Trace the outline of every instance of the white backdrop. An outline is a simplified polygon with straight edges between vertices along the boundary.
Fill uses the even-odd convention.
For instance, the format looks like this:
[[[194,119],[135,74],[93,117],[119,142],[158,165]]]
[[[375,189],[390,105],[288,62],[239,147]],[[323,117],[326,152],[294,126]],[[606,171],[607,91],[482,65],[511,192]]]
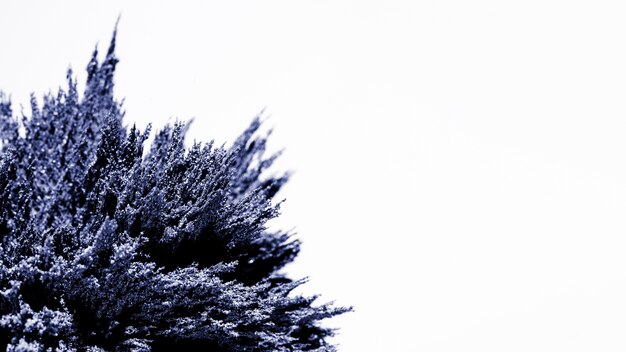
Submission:
[[[264,106],[270,118],[266,126],[275,128],[272,146],[287,149],[277,169],[294,169],[294,177],[280,196],[287,198],[280,226],[295,227],[304,244],[302,254],[288,270],[292,277],[311,276],[303,292],[323,294],[320,300],[355,306],[356,312],[329,322],[341,329],[335,340],[344,351],[626,351],[626,39],[626,6],[620,1],[423,1],[231,1],[227,2],[157,1],[3,1],[0,5],[0,88],[11,94],[18,112],[33,91],[38,95],[65,84],[65,71],[70,64],[83,83],[84,70],[96,41],[104,52],[117,16],[123,14],[119,25],[117,95],[126,98],[127,123],[163,125],[168,119],[196,117],[190,139],[231,141]]]

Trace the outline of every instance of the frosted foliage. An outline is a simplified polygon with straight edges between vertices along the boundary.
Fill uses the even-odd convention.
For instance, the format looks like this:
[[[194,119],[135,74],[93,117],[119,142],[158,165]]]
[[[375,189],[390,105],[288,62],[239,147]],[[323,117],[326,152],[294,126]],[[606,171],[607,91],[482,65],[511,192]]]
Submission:
[[[123,111],[113,95],[115,64],[115,33],[102,63],[96,49],[88,65],[86,88],[80,97],[71,71],[67,73],[67,89],[44,97],[42,104],[32,97],[32,115],[15,117],[6,95],[0,94],[0,343],[8,351],[166,351],[173,350],[248,351],[334,351],[327,339],[334,331],[321,326],[319,321],[350,310],[326,304],[314,304],[315,298],[289,294],[305,281],[287,278],[278,271],[298,255],[299,243],[291,234],[267,230],[266,222],[279,215],[279,203],[273,198],[289,176],[264,176],[277,155],[265,156],[266,136],[259,136],[260,121],[257,117],[230,147],[196,143],[186,150],[183,138],[189,125],[180,122],[162,128],[145,154],[144,148],[149,132],[123,125]]]

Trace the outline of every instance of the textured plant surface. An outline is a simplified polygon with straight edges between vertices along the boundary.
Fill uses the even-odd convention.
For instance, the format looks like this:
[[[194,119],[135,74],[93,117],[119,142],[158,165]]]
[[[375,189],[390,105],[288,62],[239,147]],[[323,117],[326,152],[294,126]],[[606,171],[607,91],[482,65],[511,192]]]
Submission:
[[[321,351],[334,350],[326,339],[333,331],[320,326],[321,320],[350,310],[326,305],[313,305],[315,298],[289,294],[304,281],[293,281],[277,271],[297,256],[300,244],[287,233],[269,231],[265,223],[278,215],[279,203],[272,201],[276,193],[287,180],[287,176],[273,177],[264,174],[278,155],[265,156],[266,137],[257,135],[260,123],[258,117],[230,147],[196,144],[187,150],[184,145],[185,123],[169,125],[159,131],[146,154],[143,149],[149,132],[123,126],[122,106],[113,98],[113,77],[116,64],[114,35],[104,61],[98,62],[96,50],[88,65],[85,91],[81,98],[70,70],[67,91],[45,96],[41,106],[32,98],[32,116],[16,118],[6,97],[0,95],[0,237],[0,345],[11,351]]]

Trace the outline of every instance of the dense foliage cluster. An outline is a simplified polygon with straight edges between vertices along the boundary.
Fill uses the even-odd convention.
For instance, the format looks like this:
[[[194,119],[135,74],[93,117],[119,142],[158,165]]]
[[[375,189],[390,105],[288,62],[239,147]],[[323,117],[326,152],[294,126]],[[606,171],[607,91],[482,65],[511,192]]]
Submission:
[[[32,117],[14,117],[8,98],[0,95],[0,345],[11,351],[311,351],[334,350],[326,339],[333,331],[319,325],[321,320],[350,310],[329,305],[313,305],[315,298],[290,294],[303,280],[293,281],[277,271],[296,257],[300,245],[289,233],[268,231],[267,221],[277,216],[279,204],[272,200],[288,176],[270,177],[264,172],[277,157],[265,152],[266,136],[259,136],[258,117],[230,147],[196,143],[187,150],[183,140],[188,124],[178,123],[167,126],[157,133],[149,149],[144,153],[144,144],[150,132],[123,126],[123,109],[113,95],[113,77],[116,64],[114,35],[104,61],[99,62],[96,49],[88,65],[85,92],[80,97],[72,73],[68,72],[68,89],[45,97],[41,106],[32,98]]]

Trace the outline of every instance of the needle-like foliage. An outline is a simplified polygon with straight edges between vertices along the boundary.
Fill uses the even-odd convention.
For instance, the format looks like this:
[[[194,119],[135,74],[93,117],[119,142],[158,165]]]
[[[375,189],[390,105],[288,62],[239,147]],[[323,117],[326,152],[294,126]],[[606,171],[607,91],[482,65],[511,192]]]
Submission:
[[[150,132],[123,126],[123,110],[113,94],[115,64],[115,32],[106,56],[100,63],[96,49],[88,65],[85,92],[80,97],[72,73],[68,72],[68,89],[45,97],[40,107],[35,97],[31,99],[32,116],[16,118],[6,96],[0,96],[0,345],[11,351],[325,351],[334,350],[327,340],[333,330],[320,326],[320,320],[348,311],[328,304],[314,305],[315,298],[290,294],[303,280],[293,281],[279,272],[299,252],[299,242],[288,233],[268,230],[266,223],[279,214],[279,202],[272,201],[288,176],[268,177],[265,172],[278,155],[266,156],[266,136],[259,136],[260,120],[256,119],[230,147],[195,143],[189,150],[184,146],[185,123],[170,124],[158,132],[146,153],[143,146]]]

